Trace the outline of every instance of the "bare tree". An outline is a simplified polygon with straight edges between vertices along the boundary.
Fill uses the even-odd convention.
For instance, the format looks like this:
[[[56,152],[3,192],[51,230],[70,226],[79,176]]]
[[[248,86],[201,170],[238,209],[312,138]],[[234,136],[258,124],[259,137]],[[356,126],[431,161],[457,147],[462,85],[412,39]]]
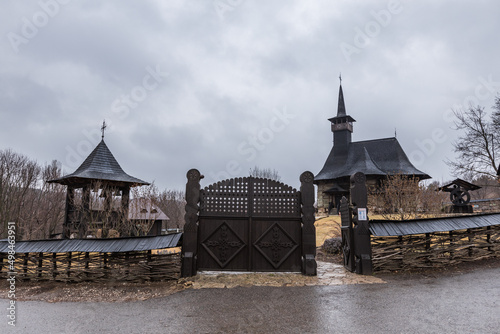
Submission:
[[[184,226],[185,204],[186,205],[185,199],[185,195],[184,191],[176,190],[164,190],[159,196],[158,201],[158,205],[162,210],[170,219],[169,223],[169,227],[178,229],[182,229]]]
[[[281,181],[281,176],[280,176],[278,171],[274,169],[266,168],[261,168],[257,166],[253,167],[255,168],[251,169],[250,170],[249,174],[254,177],[265,178],[277,181]]]
[[[492,199],[500,197],[500,188],[498,182],[495,178],[489,176],[483,175],[470,182],[481,187],[480,189],[476,190],[470,192],[471,196],[471,199],[475,200],[482,199]]]
[[[23,207],[19,221],[23,225],[23,238],[30,239],[47,239],[57,234],[57,230],[64,218],[65,198],[65,187],[58,184],[47,183],[46,181],[60,177],[63,173],[55,160],[50,164],[42,168],[37,187],[29,190],[26,194]]]
[[[375,212],[381,214],[386,219],[390,219],[403,220],[419,218],[426,216],[434,216],[440,213],[443,203],[442,194],[437,192],[437,183],[432,183],[428,186],[421,184],[418,178],[400,174],[390,175],[382,182],[381,187],[372,191],[369,196],[369,205]]]
[[[64,188],[58,185],[51,185],[44,183],[47,179],[60,177],[61,171],[56,161],[49,165],[42,167],[36,162],[27,157],[9,150],[2,150],[0,154],[0,210],[1,234],[5,236],[7,222],[12,221],[16,223],[16,238],[20,240],[25,239],[36,239],[47,238],[56,233],[56,229],[62,221],[64,206]]]
[[[457,119],[455,122],[456,130],[461,130],[463,134],[453,143],[454,150],[457,154],[456,161],[447,160],[446,162],[450,167],[453,174],[460,175],[464,178],[471,180],[484,175],[492,177],[496,177],[497,165],[495,158],[500,148],[500,97],[497,97],[495,105],[493,107],[494,111],[491,118],[488,115],[484,110],[484,108],[479,106],[475,107],[471,106],[466,110],[455,110],[454,113]]]
[[[132,200],[128,211],[134,214],[128,216],[132,219],[122,220],[128,224],[124,227],[129,229],[129,235],[136,236],[147,235],[160,214],[153,208],[158,205],[159,191],[153,181],[150,185],[132,188],[131,194]]]
[[[435,181],[425,185],[425,183],[420,183],[420,188],[422,192],[421,203],[418,211],[421,217],[434,217],[442,214],[444,206],[449,200],[449,194],[438,191],[439,185],[439,181]]]

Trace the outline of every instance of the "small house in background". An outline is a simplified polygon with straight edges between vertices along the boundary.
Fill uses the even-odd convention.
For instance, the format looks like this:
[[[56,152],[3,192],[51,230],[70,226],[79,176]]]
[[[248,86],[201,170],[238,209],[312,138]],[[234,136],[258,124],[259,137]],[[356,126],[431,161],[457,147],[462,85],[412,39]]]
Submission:
[[[366,183],[369,188],[381,186],[381,181],[386,179],[388,175],[394,175],[398,174],[415,177],[421,180],[431,178],[427,174],[417,169],[409,160],[398,141],[396,137],[355,142],[352,142],[353,125],[354,119],[346,113],[342,87],[340,84],[339,93],[337,116],[329,119],[333,136],[333,146],[322,169],[314,178],[314,182],[317,186],[317,213],[323,213],[332,212],[333,208],[338,209],[342,196],[349,196],[350,182],[350,176],[357,172],[363,172],[366,176]]]
[[[151,199],[145,198],[137,198],[130,201],[129,211],[129,215],[128,217],[133,226],[137,228],[138,235],[145,235],[154,236],[166,234],[162,232],[167,230],[169,218]]]

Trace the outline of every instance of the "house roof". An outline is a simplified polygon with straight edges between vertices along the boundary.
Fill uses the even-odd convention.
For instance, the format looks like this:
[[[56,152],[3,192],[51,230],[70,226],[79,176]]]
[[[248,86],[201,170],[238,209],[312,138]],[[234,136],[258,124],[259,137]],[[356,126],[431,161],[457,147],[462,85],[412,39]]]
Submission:
[[[133,220],[143,220],[154,221],[158,220],[167,221],[171,219],[149,198],[140,197],[142,198],[134,198],[130,200],[128,209],[128,219]],[[92,203],[92,210],[99,211],[104,211],[104,201],[106,201],[102,198]],[[119,211],[121,208],[121,202],[117,201],[113,201],[112,204],[113,210]]]
[[[481,187],[461,179],[458,178],[438,188],[438,190],[443,191],[448,191],[452,190],[452,186],[456,185],[466,190],[474,190],[481,189]]]
[[[390,138],[353,142],[349,143],[347,147],[333,147],[321,171],[315,177],[315,182],[323,180],[332,180],[349,176],[357,172],[362,172],[369,176],[379,176],[400,173],[404,175],[412,175],[424,179],[430,178],[430,176],[414,167],[410,161],[396,138]]]
[[[69,239],[47,240],[21,241],[16,241],[16,253],[36,253],[43,252],[54,253],[77,252],[123,252],[142,251],[175,247],[179,246],[182,235],[182,233],[175,233],[162,236],[142,237],[117,238],[107,239]],[[9,245],[8,241],[0,240],[0,253],[7,253],[9,249]]]
[[[135,198],[130,201],[129,208],[129,213],[128,217],[132,220],[171,220],[157,205],[153,203],[151,199],[143,198]]]
[[[375,236],[400,236],[414,234],[421,234],[439,232],[445,232],[449,231],[491,226],[496,225],[500,225],[500,214],[497,213],[493,214],[489,214],[449,217],[425,219],[420,219],[401,221],[371,220],[369,223],[371,233]]]
[[[87,184],[92,180],[99,180],[111,182],[119,185],[122,184],[132,186],[148,185],[149,183],[131,176],[124,172],[103,140],[101,141],[75,172],[57,179],[49,180],[48,183],[57,183],[65,185],[78,185]]]

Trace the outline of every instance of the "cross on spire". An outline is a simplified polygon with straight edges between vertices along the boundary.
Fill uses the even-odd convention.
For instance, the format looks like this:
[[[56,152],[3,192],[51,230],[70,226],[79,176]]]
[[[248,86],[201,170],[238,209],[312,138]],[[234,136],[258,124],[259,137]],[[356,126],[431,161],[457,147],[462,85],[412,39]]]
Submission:
[[[341,72],[339,75],[340,84],[341,86],[342,81]]]
[[[106,122],[105,124],[105,120],[103,120],[103,124],[101,128],[102,134],[102,139],[104,138],[104,134],[105,130],[107,127]]]

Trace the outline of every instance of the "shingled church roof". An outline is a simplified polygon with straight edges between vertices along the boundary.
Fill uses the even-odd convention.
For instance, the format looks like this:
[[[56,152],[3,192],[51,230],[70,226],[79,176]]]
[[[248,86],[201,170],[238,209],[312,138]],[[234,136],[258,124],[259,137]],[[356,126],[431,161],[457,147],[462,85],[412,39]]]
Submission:
[[[131,176],[124,172],[103,140],[101,141],[75,172],[57,179],[47,181],[50,183],[59,183],[65,185],[86,184],[91,180],[96,180],[109,181],[116,184],[125,184],[132,186],[148,185],[149,183]]]
[[[414,167],[403,150],[396,138],[386,138],[380,139],[356,142],[352,142],[348,144],[347,150],[333,147],[321,171],[315,177],[315,181],[330,180],[349,176],[357,172],[362,172],[367,175],[380,176],[399,173],[405,175],[411,175],[425,180],[431,177]]]

